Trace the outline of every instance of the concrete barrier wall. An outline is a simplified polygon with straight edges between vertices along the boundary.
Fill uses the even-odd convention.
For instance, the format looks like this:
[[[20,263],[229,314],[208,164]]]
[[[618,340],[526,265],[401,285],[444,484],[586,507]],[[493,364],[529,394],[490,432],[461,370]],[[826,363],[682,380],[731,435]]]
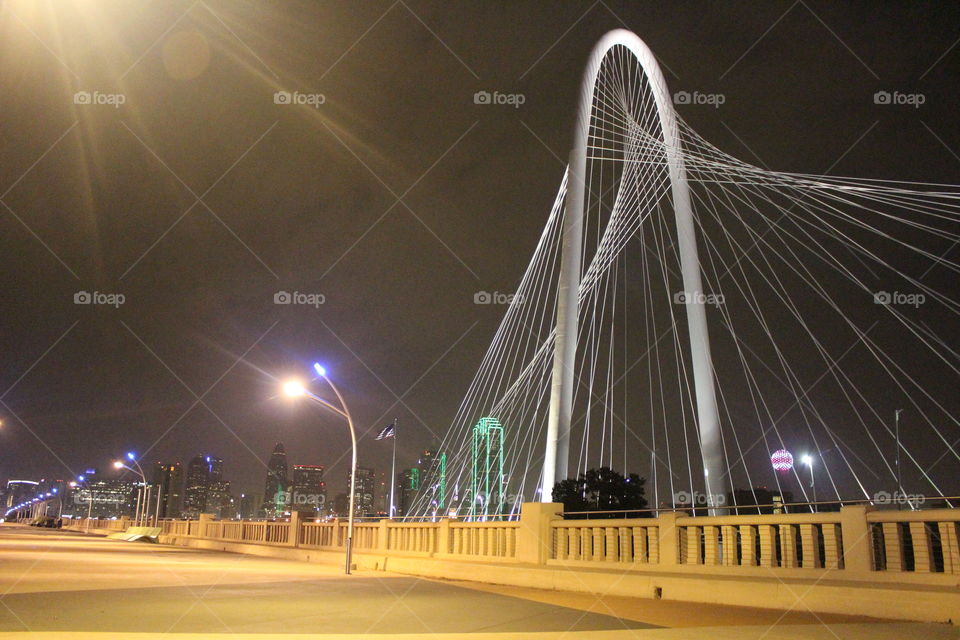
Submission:
[[[553,589],[772,608],[793,608],[939,622],[960,620],[960,513],[951,509],[916,511],[876,511],[861,505],[827,513],[693,517],[683,513],[661,513],[657,518],[563,520],[559,504],[527,503],[516,521],[467,522],[444,518],[428,522],[379,521],[355,524],[354,551],[358,567],[412,574]],[[347,534],[346,521],[304,522],[295,513],[289,522],[218,521],[205,514],[195,521],[161,521],[161,541],[193,547],[331,563],[341,563]],[[70,528],[84,530],[82,520],[70,523]],[[119,528],[108,520],[94,524]]]

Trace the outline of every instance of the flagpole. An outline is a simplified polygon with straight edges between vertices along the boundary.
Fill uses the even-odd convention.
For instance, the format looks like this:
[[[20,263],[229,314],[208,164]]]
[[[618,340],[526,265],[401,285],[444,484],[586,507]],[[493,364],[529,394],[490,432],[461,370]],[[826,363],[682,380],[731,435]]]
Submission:
[[[393,449],[391,473],[390,505],[390,519],[393,519],[395,515],[395,502],[394,498],[395,494],[395,482],[396,478],[395,467],[396,456],[397,434],[398,419],[394,418],[393,441]]]

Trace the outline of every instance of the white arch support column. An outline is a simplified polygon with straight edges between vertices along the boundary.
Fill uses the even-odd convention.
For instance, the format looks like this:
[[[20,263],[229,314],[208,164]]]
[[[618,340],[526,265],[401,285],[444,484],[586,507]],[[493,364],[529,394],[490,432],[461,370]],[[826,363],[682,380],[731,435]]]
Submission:
[[[676,117],[663,75],[652,52],[640,38],[630,31],[619,29],[607,33],[594,48],[584,74],[570,166],[565,206],[552,381],[541,498],[545,502],[552,501],[552,489],[556,481],[567,478],[579,312],[579,291],[582,268],[583,225],[589,127],[596,85],[602,64],[608,52],[616,46],[624,46],[634,55],[649,83],[655,103],[665,146],[675,213],[682,277],[687,300],[694,302],[685,306],[688,326],[697,405],[697,418],[704,472],[704,483],[712,516],[721,513],[715,508],[724,498],[730,486],[723,471],[723,452],[705,308],[692,208]]]

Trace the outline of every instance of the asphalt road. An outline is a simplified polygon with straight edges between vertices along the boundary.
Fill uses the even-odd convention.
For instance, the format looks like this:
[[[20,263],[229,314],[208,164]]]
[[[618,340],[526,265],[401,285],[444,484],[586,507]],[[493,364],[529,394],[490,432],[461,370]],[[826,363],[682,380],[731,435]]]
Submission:
[[[131,637],[145,638],[168,633],[183,635],[237,634],[243,636],[338,634],[355,637],[406,634],[411,638],[437,634],[467,634],[472,638],[500,637],[647,638],[828,638],[924,638],[955,637],[946,626],[876,624],[852,618],[624,598],[603,598],[528,589],[428,580],[371,571],[344,577],[339,567],[149,544],[120,542],[73,533],[4,525],[0,527],[0,638]]]
[[[77,631],[205,633],[397,633],[420,634],[463,632],[560,631],[587,631],[650,628],[650,624],[421,579],[370,573],[343,577],[337,569],[320,565],[144,544],[124,543],[41,529],[14,529],[0,528],[1,586],[6,593],[0,601],[0,631]]]

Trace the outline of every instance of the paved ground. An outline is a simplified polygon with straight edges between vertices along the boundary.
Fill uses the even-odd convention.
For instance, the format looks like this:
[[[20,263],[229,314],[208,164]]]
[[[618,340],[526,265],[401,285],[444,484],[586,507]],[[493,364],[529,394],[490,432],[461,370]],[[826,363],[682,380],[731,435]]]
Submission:
[[[955,629],[941,625],[895,625],[842,616],[829,616],[615,597],[600,598],[530,589],[420,579],[374,572],[360,572],[347,578],[338,569],[321,565],[153,545],[125,543],[70,533],[3,525],[0,532],[0,637],[63,638],[148,637],[165,633],[188,635],[232,634],[250,638],[280,635],[292,640],[302,634],[341,634],[345,638],[407,634],[409,638],[438,634],[475,639],[516,637],[627,638],[647,639],[732,638],[802,639],[870,638],[876,640],[911,638],[957,638]]]

